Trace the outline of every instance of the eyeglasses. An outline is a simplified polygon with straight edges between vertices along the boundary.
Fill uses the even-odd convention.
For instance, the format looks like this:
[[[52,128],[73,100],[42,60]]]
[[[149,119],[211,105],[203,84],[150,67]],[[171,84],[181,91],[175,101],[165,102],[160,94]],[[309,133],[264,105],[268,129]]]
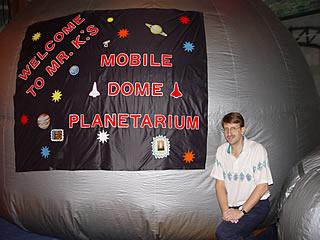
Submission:
[[[241,128],[242,127],[231,127],[230,129],[228,128],[222,128],[222,130],[225,134],[226,133],[230,131],[231,133],[235,133],[237,130]]]

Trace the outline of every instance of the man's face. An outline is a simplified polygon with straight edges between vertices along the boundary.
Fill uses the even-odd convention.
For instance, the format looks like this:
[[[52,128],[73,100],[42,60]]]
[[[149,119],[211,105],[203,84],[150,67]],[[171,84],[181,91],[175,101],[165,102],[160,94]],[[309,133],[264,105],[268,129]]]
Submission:
[[[245,130],[245,127],[240,128],[240,123],[224,123],[224,135],[227,141],[228,142],[232,145],[234,145],[240,142],[243,134],[244,134]]]

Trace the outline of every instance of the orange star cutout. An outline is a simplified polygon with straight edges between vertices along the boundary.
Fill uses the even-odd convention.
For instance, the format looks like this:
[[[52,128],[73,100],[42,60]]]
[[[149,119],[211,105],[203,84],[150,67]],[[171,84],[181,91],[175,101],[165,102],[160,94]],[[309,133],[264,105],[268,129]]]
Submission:
[[[118,33],[119,38],[124,38],[128,37],[129,33],[130,32],[126,29],[120,29]]]
[[[179,21],[183,24],[188,24],[190,21],[188,17],[187,16],[183,16],[179,18]]]
[[[184,160],[186,163],[190,163],[194,161],[193,159],[195,158],[195,154],[193,154],[192,150],[190,153],[189,149],[187,153],[186,151],[184,155],[183,154]]]

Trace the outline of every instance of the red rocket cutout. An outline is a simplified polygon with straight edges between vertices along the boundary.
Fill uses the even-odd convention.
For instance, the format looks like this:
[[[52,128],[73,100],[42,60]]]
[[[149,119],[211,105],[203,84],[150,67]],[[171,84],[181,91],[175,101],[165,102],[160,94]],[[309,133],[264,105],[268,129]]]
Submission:
[[[174,90],[171,92],[170,96],[175,97],[173,98],[178,98],[183,96],[182,92],[179,90],[179,87],[178,82],[175,82],[174,86]]]

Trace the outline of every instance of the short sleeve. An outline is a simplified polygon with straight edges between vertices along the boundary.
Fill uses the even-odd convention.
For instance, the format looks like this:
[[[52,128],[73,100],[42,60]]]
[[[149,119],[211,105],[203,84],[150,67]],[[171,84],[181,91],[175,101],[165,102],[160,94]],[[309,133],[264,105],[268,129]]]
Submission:
[[[222,168],[222,164],[220,160],[219,159],[218,154],[218,150],[217,153],[214,165],[210,176],[216,179],[220,180],[224,180],[223,170]]]
[[[255,153],[253,165],[253,172],[254,180],[256,185],[264,183],[267,183],[268,185],[272,185],[273,183],[269,162],[267,152],[264,147],[260,144],[258,144],[255,150]]]

